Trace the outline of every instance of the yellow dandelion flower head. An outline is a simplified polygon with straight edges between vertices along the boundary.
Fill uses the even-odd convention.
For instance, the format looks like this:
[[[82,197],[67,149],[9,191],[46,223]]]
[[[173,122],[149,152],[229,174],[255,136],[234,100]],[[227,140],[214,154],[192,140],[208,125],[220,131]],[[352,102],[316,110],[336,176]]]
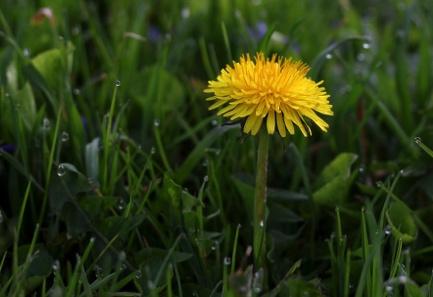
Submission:
[[[217,114],[231,119],[246,118],[243,130],[246,133],[257,134],[264,119],[266,122],[267,132],[272,135],[277,127],[280,136],[285,137],[287,131],[291,134],[295,133],[294,124],[298,127],[304,136],[311,135],[311,130],[304,117],[311,119],[322,131],[327,131],[329,125],[316,114],[333,115],[332,106],[329,101],[329,96],[321,85],[324,81],[316,82],[306,76],[310,68],[302,62],[273,55],[269,60],[263,53],[259,52],[252,60],[248,54],[241,57],[239,62],[234,62],[234,66],[228,65],[221,72],[215,81],[209,81],[208,88],[203,91],[214,95],[206,100],[215,101],[208,110],[219,109]]]

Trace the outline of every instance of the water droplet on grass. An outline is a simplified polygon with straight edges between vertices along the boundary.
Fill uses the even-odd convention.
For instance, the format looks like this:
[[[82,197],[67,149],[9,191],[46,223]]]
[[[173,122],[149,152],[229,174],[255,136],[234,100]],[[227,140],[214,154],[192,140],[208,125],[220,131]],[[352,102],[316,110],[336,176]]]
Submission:
[[[420,137],[416,137],[415,136],[414,141],[416,144],[420,144],[422,141]]]
[[[159,127],[160,125],[160,120],[159,119],[155,119],[153,123],[155,127]]]
[[[152,282],[154,281],[148,280],[147,285],[150,290],[156,289],[155,288],[155,284]]]
[[[381,181],[377,181],[379,182],[376,182],[376,186],[379,188],[383,187],[384,185],[385,184]]]
[[[388,225],[384,228],[384,232],[386,236],[389,236],[390,235],[392,230],[391,228],[392,227]]]
[[[207,176],[208,175],[204,176],[203,181],[204,182],[206,183],[207,181],[208,183],[209,177]]]
[[[262,291],[263,287],[263,281],[264,273],[262,268],[259,269],[259,270],[254,273],[253,283],[252,288],[253,286],[253,290],[255,293],[259,293]]]
[[[260,227],[264,227],[264,221],[262,221],[264,220],[260,221],[259,225]]]
[[[30,57],[30,50],[28,48],[24,48],[23,51],[23,55],[26,57]]]
[[[62,164],[59,164],[57,170],[57,174],[59,177],[63,177],[66,173],[66,170],[64,164],[60,163]]]
[[[333,55],[330,53],[329,53],[325,55],[325,57],[328,61],[329,60],[333,58]]]
[[[371,47],[370,43],[363,43],[362,45],[363,49],[366,49],[367,50],[371,48]]]
[[[153,156],[156,152],[156,151],[155,147],[151,147],[151,150],[150,152]]]
[[[45,132],[46,131],[50,130],[51,126],[51,123],[49,119],[47,118],[45,118],[43,119],[42,128]]]
[[[139,270],[137,270],[135,274],[135,278],[138,279],[140,279],[142,276],[142,272]]]
[[[54,272],[58,271],[60,268],[60,262],[57,260],[55,260],[52,265],[52,268]]]
[[[117,209],[121,211],[122,210],[125,208],[125,201],[124,199],[120,199],[118,205],[117,204]]]
[[[231,264],[231,258],[229,257],[225,257],[224,260],[224,265],[228,266],[229,265]]]
[[[400,275],[398,278],[399,283],[404,284],[406,284],[408,281],[408,277],[405,275]]]
[[[115,84],[116,87],[120,87],[121,83],[120,80],[115,80],[114,84]]]
[[[61,141],[64,143],[68,141],[69,139],[69,134],[65,131],[63,131],[61,135]]]
[[[118,256],[120,262],[125,261],[126,257],[126,255],[125,251],[120,251],[119,255]]]
[[[181,12],[181,17],[185,19],[190,17],[190,12],[189,8],[186,7],[182,9]]]
[[[81,92],[80,89],[76,88],[73,90],[73,93],[74,95],[79,96]]]
[[[211,121],[212,126],[217,126],[218,125],[218,121],[215,119]]]

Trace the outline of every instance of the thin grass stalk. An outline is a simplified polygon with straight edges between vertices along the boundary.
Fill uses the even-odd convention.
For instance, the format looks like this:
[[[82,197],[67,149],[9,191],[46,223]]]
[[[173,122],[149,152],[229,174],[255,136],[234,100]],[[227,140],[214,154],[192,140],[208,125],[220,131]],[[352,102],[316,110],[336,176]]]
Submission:
[[[255,262],[258,268],[264,265],[266,248],[265,250],[266,242],[266,229],[265,214],[266,210],[267,184],[268,155],[269,137],[266,132],[262,131],[260,134],[259,140],[257,162],[257,167],[255,191],[254,204],[254,240],[253,249]]]

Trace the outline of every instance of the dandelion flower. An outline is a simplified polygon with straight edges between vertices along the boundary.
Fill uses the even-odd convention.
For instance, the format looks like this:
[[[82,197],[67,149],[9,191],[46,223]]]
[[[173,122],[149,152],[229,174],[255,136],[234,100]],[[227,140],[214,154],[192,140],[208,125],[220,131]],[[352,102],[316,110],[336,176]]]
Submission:
[[[274,134],[276,128],[282,137],[286,137],[287,131],[293,135],[295,131],[294,126],[298,127],[304,136],[311,135],[311,130],[305,118],[310,118],[322,131],[327,131],[329,125],[317,114],[333,115],[331,104],[328,100],[329,96],[321,85],[324,81],[316,82],[306,76],[310,68],[302,62],[273,55],[270,59],[265,58],[264,53],[257,53],[253,59],[248,55],[241,56],[239,63],[235,61],[233,66],[228,65],[221,72],[217,79],[209,82],[208,88],[204,92],[213,94],[207,101],[214,101],[209,110],[220,109],[217,113],[232,120],[246,118],[243,129],[245,133],[257,134],[264,120],[269,134]]]

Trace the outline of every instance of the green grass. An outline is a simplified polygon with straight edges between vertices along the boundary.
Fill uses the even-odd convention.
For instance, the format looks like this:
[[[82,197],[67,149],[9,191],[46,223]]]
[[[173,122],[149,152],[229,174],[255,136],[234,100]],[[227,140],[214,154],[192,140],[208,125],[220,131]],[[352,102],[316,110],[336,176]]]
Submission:
[[[433,71],[433,2],[429,0],[339,1],[155,0],[151,1],[1,0],[0,11],[0,296],[233,296],[433,297],[433,173],[432,169]],[[322,81],[331,97],[335,116],[326,118],[331,130],[325,134],[314,128],[312,137],[304,138],[300,133],[282,140],[277,134],[270,139],[265,259],[263,267],[254,266],[253,235],[253,205],[258,139],[241,133],[241,123],[227,122],[208,111],[203,90],[224,66],[244,53],[253,53],[258,50],[299,58],[311,65],[310,77]],[[54,19],[37,17],[40,7],[50,7]]]

